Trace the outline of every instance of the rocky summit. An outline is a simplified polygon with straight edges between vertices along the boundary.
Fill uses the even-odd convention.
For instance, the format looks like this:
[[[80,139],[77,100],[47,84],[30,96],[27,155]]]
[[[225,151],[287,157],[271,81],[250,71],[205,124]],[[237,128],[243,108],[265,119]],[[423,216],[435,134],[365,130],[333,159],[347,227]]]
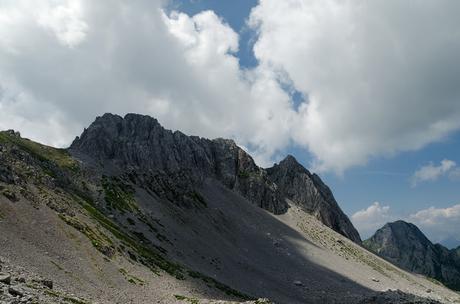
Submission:
[[[289,155],[282,161],[278,164],[267,170],[270,179],[277,185],[277,189],[282,197],[287,198],[307,212],[314,215],[318,219],[327,226],[357,243],[361,242],[359,234],[352,224],[349,219],[342,211],[338,205],[330,189],[322,181],[318,175],[312,174],[298,162],[293,156]]]
[[[290,156],[271,168],[265,169],[257,166],[251,156],[231,140],[223,139],[211,140],[164,129],[154,118],[130,113],[125,116],[106,114],[96,119],[67,149],[57,149],[29,140],[12,130],[0,132],[0,303],[104,303],[294,303],[460,303],[460,297],[443,286],[400,269],[362,247],[359,235],[339,206],[330,190],[317,175],[311,173]]]
[[[276,214],[286,213],[288,206],[286,198],[303,208],[307,212],[313,214],[326,225],[357,243],[361,242],[359,234],[337,204],[330,190],[316,174],[312,174],[295,160],[294,156],[288,156],[277,165],[266,170],[257,166],[251,156],[235,144],[233,140],[223,139],[210,140],[194,136],[187,136],[179,131],[173,132],[162,127],[157,120],[147,116],[128,114],[124,118],[111,114],[105,114],[90,125],[79,138],[74,139],[69,151],[74,155],[95,160],[105,166],[121,172],[127,170],[138,176],[140,172],[149,176],[149,186],[151,186],[150,179],[156,180],[153,191],[157,193],[165,193],[173,189],[168,195],[176,200],[181,200],[195,187],[203,183],[205,179],[211,178],[218,181],[228,188],[237,192],[254,204]]]
[[[370,238],[364,241],[364,246],[386,259],[399,266],[412,272],[422,274],[435,279],[454,289],[460,290],[460,257],[458,249],[450,250],[439,244],[434,244],[413,224],[402,221],[397,221],[392,223],[388,223],[380,229]]]

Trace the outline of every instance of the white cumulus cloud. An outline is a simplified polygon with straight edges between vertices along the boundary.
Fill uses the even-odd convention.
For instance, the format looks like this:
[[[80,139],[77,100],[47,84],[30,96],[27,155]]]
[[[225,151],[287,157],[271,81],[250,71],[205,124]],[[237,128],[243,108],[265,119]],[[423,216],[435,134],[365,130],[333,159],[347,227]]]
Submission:
[[[358,211],[351,216],[351,220],[364,239],[370,237],[378,229],[387,223],[399,220],[403,220],[414,224],[434,243],[442,242],[447,240],[460,244],[460,236],[458,232],[460,231],[460,204],[454,205],[450,207],[442,208],[431,207],[417,211],[408,215],[400,214],[396,214],[392,212],[389,206],[382,206],[379,202],[375,202],[367,208]]]
[[[452,239],[460,243],[460,204],[445,208],[441,208],[431,207],[427,209],[421,210],[409,216],[407,219],[417,225],[422,231],[426,232],[428,237],[434,242],[440,242]]]
[[[275,154],[289,145],[293,118],[296,114],[289,97],[280,86],[275,72],[265,68],[241,69],[235,53],[238,49],[238,34],[211,10],[191,16],[178,12],[165,13],[162,1],[143,1],[129,2],[117,1],[103,2],[86,0],[29,2],[16,0],[0,2],[0,129],[15,128],[24,135],[48,144],[66,146],[97,116],[105,112],[119,113],[135,112],[153,115],[168,128],[179,129],[189,134],[211,137],[230,137],[252,150],[260,164],[268,164]]]
[[[38,23],[42,26],[50,30],[54,33],[61,43],[70,47],[77,45],[83,41],[86,35],[88,28],[86,22],[82,19],[83,13],[82,3],[78,1],[71,1],[67,0],[47,8],[38,15]]]
[[[455,171],[456,164],[453,160],[443,159],[440,164],[436,166],[432,163],[426,164],[428,165],[423,166],[415,172],[411,178],[411,183],[413,187],[414,187],[421,182],[434,181],[447,174],[450,173],[453,175],[456,175],[456,169]]]
[[[375,202],[367,208],[358,211],[351,216],[351,220],[360,233],[362,238],[367,238],[373,234],[376,230],[380,228],[385,224],[395,219],[390,213],[390,206],[382,206],[379,202]]]
[[[460,87],[458,83],[460,72],[460,62],[457,57],[460,52],[459,36],[460,20],[456,14],[460,9],[460,1],[428,1],[418,2],[391,0],[362,1],[314,0],[262,0],[252,12],[249,23],[261,34],[254,47],[256,58],[263,64],[286,73],[298,90],[307,95],[309,102],[300,106],[300,115],[294,136],[296,141],[308,147],[316,157],[319,168],[341,171],[351,166],[364,164],[370,158],[405,151],[418,149],[431,142],[439,140],[460,127]]]
[[[117,113],[138,112],[155,116],[167,127],[206,137],[231,137],[255,154],[259,164],[267,165],[293,144],[301,146],[313,153],[315,169],[342,171],[352,166],[365,164],[368,159],[416,149],[443,138],[460,127],[460,87],[458,81],[460,70],[459,18],[460,2],[443,0],[439,2],[369,1],[310,0],[261,0],[249,15],[249,25],[257,34],[253,48],[258,65],[249,69],[240,67],[237,55],[240,37],[230,26],[212,11],[205,11],[193,16],[163,10],[168,1],[155,0],[123,1],[57,0],[2,0],[0,7],[0,129],[15,128],[30,138],[50,144],[64,146],[97,116],[107,111]],[[305,101],[296,105],[284,89],[287,86],[305,96]]]

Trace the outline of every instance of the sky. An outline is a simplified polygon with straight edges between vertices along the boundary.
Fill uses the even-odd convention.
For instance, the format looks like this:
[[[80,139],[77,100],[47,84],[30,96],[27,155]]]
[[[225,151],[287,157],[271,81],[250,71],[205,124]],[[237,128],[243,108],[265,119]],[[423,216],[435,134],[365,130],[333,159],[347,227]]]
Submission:
[[[457,16],[460,2],[449,0],[416,2],[391,0],[361,1],[318,0],[239,0],[229,1],[207,0],[140,0],[136,1],[44,0],[31,2],[27,0],[0,0],[0,129],[16,129],[26,137],[54,146],[65,147],[98,115],[108,112],[122,114],[133,112],[155,116],[165,127],[208,138],[223,137],[231,138],[252,154],[259,165],[269,166],[291,153],[310,170],[319,173],[333,191],[337,200],[365,239],[388,221],[402,219],[415,223],[432,241],[454,246],[460,245],[460,95],[460,20]]]

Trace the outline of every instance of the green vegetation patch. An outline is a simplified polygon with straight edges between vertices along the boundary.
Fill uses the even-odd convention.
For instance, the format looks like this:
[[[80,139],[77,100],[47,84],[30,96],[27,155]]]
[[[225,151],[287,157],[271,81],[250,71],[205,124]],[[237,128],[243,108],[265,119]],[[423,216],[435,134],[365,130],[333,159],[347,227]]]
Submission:
[[[192,304],[199,304],[199,300],[194,298],[184,296],[180,295],[174,295],[175,298],[180,301],[186,301]]]
[[[9,189],[3,189],[2,191],[1,189],[1,194],[6,197],[6,198],[12,202],[16,202],[19,201],[19,197],[16,194],[16,193]]]
[[[61,296],[59,292],[58,294],[58,292],[53,290],[45,289],[44,292],[46,294],[49,296],[53,297],[58,298]]]
[[[47,289],[43,291],[45,292],[44,293],[49,296],[57,299],[61,299],[64,301],[68,303],[77,304],[89,304],[89,302],[85,300],[78,298],[74,297],[70,297],[62,294],[56,291]]]
[[[180,280],[184,280],[186,271],[184,267],[167,259],[159,252],[163,248],[152,248],[140,242],[136,237],[130,235],[121,230],[115,223],[95,207],[91,201],[87,201],[78,197],[73,198],[79,202],[88,215],[97,221],[103,228],[109,232],[120,241],[119,248],[128,253],[131,259],[142,264],[150,269],[154,273],[159,274],[158,269],[160,269]],[[224,292],[228,295],[245,300],[255,300],[255,299],[213,279],[198,272],[188,271],[188,276],[195,278],[199,278],[209,285]],[[126,271],[121,269],[120,272],[128,276],[128,281],[134,284],[142,284],[145,282],[140,279],[128,274]],[[94,238],[93,233],[87,233],[89,238]],[[77,223],[71,221],[70,223],[79,227]],[[137,238],[143,238],[139,234]]]
[[[157,268],[161,269],[178,279],[184,279],[185,277],[183,273],[183,267],[166,259],[160,254],[153,249],[143,245],[137,240],[131,236],[120,230],[121,229],[96,208],[87,202],[81,201],[83,207],[89,215],[100,223],[104,228],[112,233],[116,238],[122,242],[123,246],[130,249],[137,254],[136,259],[151,270],[153,272],[158,274]],[[130,256],[136,257],[131,254]]]
[[[444,286],[444,284],[443,284],[439,281],[431,277],[426,276],[425,278],[431,282],[435,284],[440,286]]]
[[[209,285],[222,291],[228,295],[231,296],[244,300],[254,300],[256,299],[252,297],[238,291],[212,278],[195,271],[188,271],[189,276],[193,278],[200,279]]]
[[[53,261],[50,261],[55,267],[62,271],[64,271],[64,268],[57,263]]]
[[[124,276],[127,281],[135,285],[141,285],[141,286],[145,284],[145,281],[135,276],[128,273],[125,269],[122,268],[118,271]]]
[[[127,212],[135,212],[139,210],[136,202],[134,196],[135,191],[133,187],[125,183],[120,179],[116,177],[111,177],[103,176],[102,181],[102,186],[104,191],[105,197],[105,201],[107,202],[108,206],[119,211],[123,213]]]
[[[77,161],[71,157],[67,150],[55,148],[40,144],[13,134],[7,131],[0,131],[0,143],[9,143],[15,145],[39,160],[47,162],[51,162],[64,169],[68,169],[72,171],[78,171],[79,167]]]
[[[88,304],[89,302],[85,300],[79,298],[71,297],[64,296],[63,299],[65,301],[69,303],[76,304]]]
[[[370,240],[368,239],[363,241],[363,246],[370,251],[376,253],[378,253],[380,249],[378,245]]]
[[[191,199],[203,206],[206,207],[208,206],[207,203],[201,194],[196,191],[192,191],[190,194]]]
[[[246,171],[239,171],[238,173],[238,177],[242,179],[246,179],[250,177],[250,173]]]
[[[111,257],[114,255],[115,251],[112,240],[98,229],[93,229],[87,225],[79,221],[75,218],[61,214],[59,214],[60,217],[64,222],[73,227],[82,233],[90,240],[92,244],[95,248],[106,256]]]

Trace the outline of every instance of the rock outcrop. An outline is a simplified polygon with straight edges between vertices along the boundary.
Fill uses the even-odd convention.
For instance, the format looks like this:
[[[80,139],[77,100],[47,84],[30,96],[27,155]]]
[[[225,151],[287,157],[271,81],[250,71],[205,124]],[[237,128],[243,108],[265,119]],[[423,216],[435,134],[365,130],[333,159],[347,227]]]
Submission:
[[[365,247],[398,266],[407,270],[431,277],[454,289],[460,290],[460,261],[459,250],[450,250],[439,244],[434,244],[413,224],[402,221],[397,221],[392,223],[388,223],[380,229],[370,238],[362,243]]]
[[[278,190],[282,196],[287,198],[307,212],[314,215],[318,219],[326,225],[350,239],[358,243],[362,242],[361,241],[359,234],[352,224],[349,219],[342,211],[338,205],[330,189],[322,181],[318,175],[312,174],[298,162],[293,156],[289,155],[282,161],[271,168],[267,169],[270,179],[278,186]]]
[[[122,171],[141,172],[148,175],[147,180],[148,186],[155,185],[152,190],[157,193],[164,193],[173,188],[179,193],[171,196],[176,200],[188,195],[207,178],[217,179],[225,186],[239,193],[254,204],[276,214],[281,214],[287,211],[288,205],[286,198],[301,206],[308,212],[313,214],[326,225],[357,243],[361,242],[359,235],[345,214],[341,211],[330,190],[316,174],[311,174],[291,156],[272,168],[265,170],[257,166],[251,156],[235,144],[233,140],[223,139],[211,140],[194,136],[188,136],[178,131],[174,132],[163,128],[156,119],[144,115],[128,114],[123,118],[112,114],[106,114],[96,119],[71,145],[70,152],[77,157],[89,157],[108,168],[118,168]]]
[[[44,279],[28,270],[11,264],[6,262],[4,258],[0,258],[0,303],[41,303],[45,304],[71,302],[72,303],[89,303],[88,301],[68,294],[60,290],[53,290],[53,281],[48,279]]]
[[[117,115],[107,114],[97,118],[83,134],[75,139],[70,148],[71,153],[78,155],[87,155],[101,163],[137,173],[141,172],[150,174],[154,178],[161,176],[160,184],[166,184],[185,192],[201,183],[207,178],[216,178],[229,188],[237,191],[253,203],[276,214],[284,213],[289,205],[276,193],[276,186],[269,180],[265,171],[256,165],[250,155],[236,145],[233,140],[221,139],[210,140],[194,136],[188,136],[178,131],[173,132],[162,127],[157,120],[148,116],[133,114],[128,114],[123,118]],[[167,189],[153,189],[157,192],[163,192]]]

